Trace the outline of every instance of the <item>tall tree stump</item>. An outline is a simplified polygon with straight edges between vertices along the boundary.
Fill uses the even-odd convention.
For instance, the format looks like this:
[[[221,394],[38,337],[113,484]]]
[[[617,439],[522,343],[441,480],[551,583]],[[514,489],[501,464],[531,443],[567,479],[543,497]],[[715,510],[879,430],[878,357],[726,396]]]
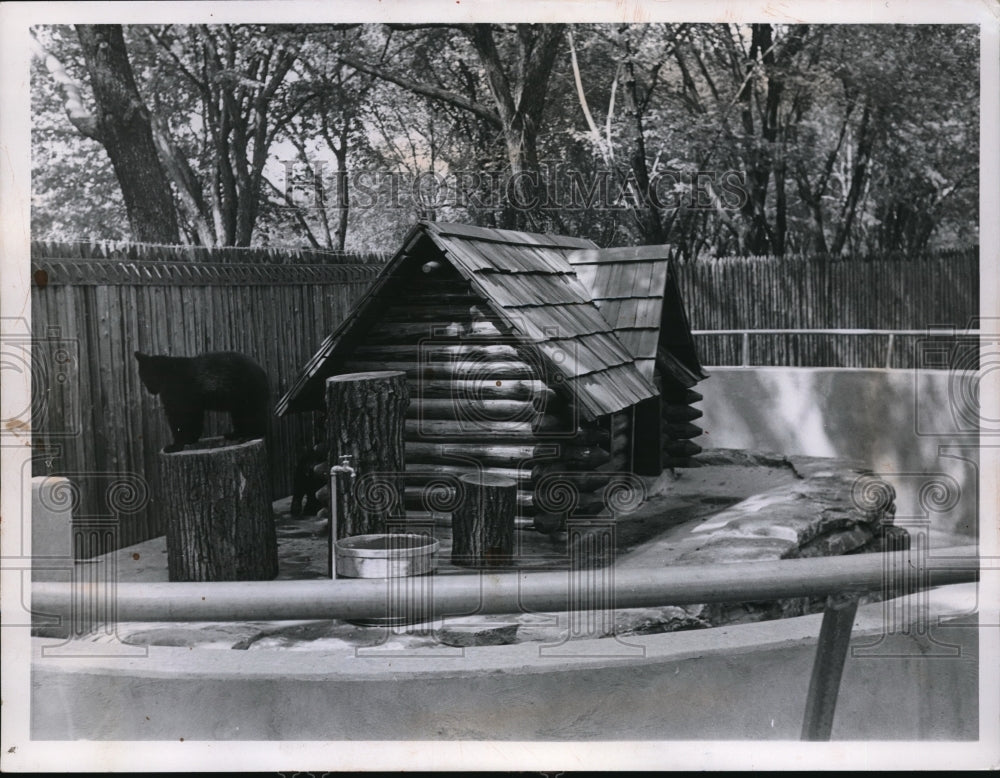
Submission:
[[[515,519],[517,484],[513,479],[480,473],[472,473],[460,476],[461,498],[452,515],[452,563],[463,566],[486,567],[508,565],[513,561]]]
[[[402,514],[405,470],[404,449],[405,416],[409,398],[405,371],[376,371],[338,375],[326,380],[327,434],[331,465],[339,465],[346,454],[348,463],[354,470],[353,476],[338,475],[336,501],[332,515],[336,522],[335,540],[356,535],[385,533],[389,520]]]
[[[278,574],[277,540],[271,502],[268,461],[264,441],[260,439],[232,444],[221,438],[211,438],[178,452],[160,454],[160,472],[163,495],[161,501],[165,515],[169,581],[216,581],[271,580]]]

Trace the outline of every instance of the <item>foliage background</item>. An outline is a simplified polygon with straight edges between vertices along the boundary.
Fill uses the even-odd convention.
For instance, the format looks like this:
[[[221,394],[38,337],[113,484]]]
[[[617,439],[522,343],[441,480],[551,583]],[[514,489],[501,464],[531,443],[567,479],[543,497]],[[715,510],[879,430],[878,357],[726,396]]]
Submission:
[[[120,29],[138,93],[138,110],[148,117],[177,212],[178,241],[214,245],[287,245],[372,250],[392,249],[417,217],[549,230],[590,237],[603,246],[670,242],[684,258],[735,255],[880,255],[966,247],[978,242],[979,42],[977,27],[957,25],[656,24],[620,25],[136,25]],[[50,239],[126,239],[135,234],[104,145],[80,132],[80,115],[100,116],[102,111],[76,27],[34,27],[37,55],[32,64],[32,237]],[[609,180],[605,201],[581,207],[511,209],[484,187],[460,199],[435,197],[436,183],[522,171],[537,176],[537,195],[570,178],[586,186]],[[655,177],[673,187],[658,203],[632,195]],[[744,182],[736,200],[718,182],[729,173]],[[700,170],[712,184],[695,185]]]

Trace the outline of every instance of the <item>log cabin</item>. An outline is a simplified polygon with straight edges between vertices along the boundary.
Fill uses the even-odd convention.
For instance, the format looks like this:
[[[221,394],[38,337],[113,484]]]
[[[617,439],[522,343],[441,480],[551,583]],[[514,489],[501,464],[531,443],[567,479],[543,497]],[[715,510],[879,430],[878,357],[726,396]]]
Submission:
[[[432,222],[418,222],[346,319],[329,335],[276,407],[277,415],[324,410],[324,379],[337,374],[382,370],[405,370],[410,398],[405,431],[406,515],[440,510],[441,486],[474,471],[517,479],[519,523],[550,531],[571,515],[594,515],[603,508],[605,487],[621,472],[654,477],[667,468],[690,466],[699,450],[695,385],[704,378],[666,245],[603,249],[587,239]]]

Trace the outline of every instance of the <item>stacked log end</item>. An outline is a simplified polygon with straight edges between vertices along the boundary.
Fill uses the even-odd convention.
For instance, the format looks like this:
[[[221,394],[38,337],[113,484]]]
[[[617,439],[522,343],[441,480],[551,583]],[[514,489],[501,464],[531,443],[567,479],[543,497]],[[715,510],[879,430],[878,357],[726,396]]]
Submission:
[[[693,389],[683,387],[668,376],[663,376],[662,380],[661,397],[661,438],[663,445],[661,465],[665,468],[680,468],[697,467],[697,461],[693,458],[703,450],[693,439],[702,434],[702,429],[692,422],[702,417],[702,411],[692,405],[702,400],[702,395]]]
[[[533,521],[535,529],[548,533],[564,529],[569,518],[593,516],[605,511],[604,490],[621,466],[612,453],[613,447],[611,433],[604,425],[583,423],[578,426],[574,439],[558,441],[559,453],[553,460],[536,467]]]

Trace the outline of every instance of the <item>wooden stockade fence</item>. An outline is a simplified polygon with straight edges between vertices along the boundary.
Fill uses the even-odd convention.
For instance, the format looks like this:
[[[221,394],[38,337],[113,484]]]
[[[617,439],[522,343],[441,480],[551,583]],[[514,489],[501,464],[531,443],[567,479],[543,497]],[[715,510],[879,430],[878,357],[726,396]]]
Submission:
[[[115,248],[119,258],[108,258],[107,244],[71,244],[75,254],[60,256],[55,243],[32,244],[32,346],[34,475],[67,474],[80,489],[73,515],[113,521],[119,547],[163,534],[164,528],[156,502],[160,490],[157,456],[171,438],[162,405],[141,384],[133,352],[190,356],[209,351],[239,351],[256,359],[270,376],[272,404],[283,394],[320,343],[341,321],[381,267],[372,254],[353,264],[339,254],[328,264],[267,263],[260,259],[274,251],[145,246]],[[276,498],[291,494],[292,472],[298,453],[311,442],[313,419],[306,415],[271,420],[271,491]],[[208,413],[203,438],[228,432],[231,422],[226,414]],[[317,252],[291,251],[292,257],[317,256]],[[186,253],[212,262],[181,260]]]
[[[118,260],[154,260],[158,262],[219,263],[266,265],[286,265],[290,264],[317,265],[339,264],[348,265],[370,264],[381,265],[389,258],[384,252],[354,252],[302,247],[212,247],[185,245],[168,245],[112,241],[40,241],[32,241],[31,252],[33,260],[51,259]]]
[[[80,490],[74,515],[110,521],[120,547],[164,533],[157,506],[157,455],[170,438],[162,407],[140,384],[133,351],[186,356],[213,350],[235,350],[256,358],[271,376],[272,401],[278,399],[372,281],[387,256],[300,249],[161,246],[140,244],[33,242],[32,247],[32,399],[34,475],[67,474]],[[677,266],[680,285],[692,329],[918,329],[942,324],[964,329],[978,312],[978,250],[973,249],[912,258],[856,260],[745,258],[702,260]],[[885,367],[885,337],[813,335],[760,335],[749,339],[750,364]],[[291,493],[292,469],[298,453],[312,438],[312,418],[295,415],[272,422],[272,491],[277,498]],[[696,335],[703,365],[741,364],[743,338],[735,335]],[[913,340],[898,339],[893,350],[893,368],[914,365]],[[227,432],[230,420],[221,414],[208,414],[204,437]]]
[[[699,260],[678,265],[679,282],[692,330],[817,329],[923,330],[947,325],[959,330],[979,326],[972,321],[979,315],[979,270],[978,247],[909,257],[837,259],[822,257],[746,257]],[[831,366],[885,368],[888,335],[764,334],[749,337],[749,365]],[[704,365],[742,365],[742,336],[735,333],[728,335],[696,335],[699,355]],[[892,351],[891,368],[919,367],[919,343],[925,336],[896,336]]]

